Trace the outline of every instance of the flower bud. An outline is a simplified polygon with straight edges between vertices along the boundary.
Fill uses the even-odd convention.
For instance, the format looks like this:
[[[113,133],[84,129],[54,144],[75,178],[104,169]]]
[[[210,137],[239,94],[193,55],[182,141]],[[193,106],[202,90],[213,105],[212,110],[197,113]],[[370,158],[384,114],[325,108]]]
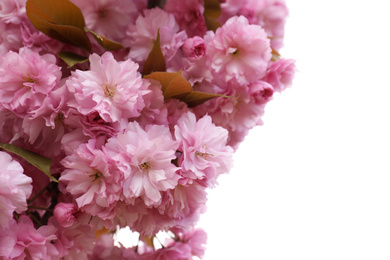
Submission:
[[[73,225],[76,219],[74,215],[73,215],[76,211],[76,205],[75,205],[71,203],[60,203],[55,206],[54,211],[54,216],[57,221],[61,226],[65,227],[69,227]]]
[[[192,62],[194,62],[200,59],[205,56],[206,52],[206,46],[203,39],[198,36],[194,36],[196,37],[186,39],[182,47],[182,51],[185,57]]]

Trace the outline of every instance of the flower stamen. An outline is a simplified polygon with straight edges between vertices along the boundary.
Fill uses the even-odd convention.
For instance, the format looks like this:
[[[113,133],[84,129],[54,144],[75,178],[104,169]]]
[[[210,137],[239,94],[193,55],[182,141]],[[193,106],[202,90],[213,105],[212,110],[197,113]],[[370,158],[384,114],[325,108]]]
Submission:
[[[148,173],[152,168],[151,164],[149,162],[145,162],[139,165],[140,171],[141,169],[144,173]]]
[[[104,93],[106,96],[112,98],[116,93],[116,85],[112,86],[106,83],[102,85]]]
[[[91,173],[87,175],[92,179],[92,183],[93,182],[100,180],[103,176],[103,173],[102,172],[98,170],[95,170]]]
[[[213,154],[200,152],[198,151],[197,151],[194,153],[198,156],[199,156],[204,159],[207,159],[208,156],[215,156]]]

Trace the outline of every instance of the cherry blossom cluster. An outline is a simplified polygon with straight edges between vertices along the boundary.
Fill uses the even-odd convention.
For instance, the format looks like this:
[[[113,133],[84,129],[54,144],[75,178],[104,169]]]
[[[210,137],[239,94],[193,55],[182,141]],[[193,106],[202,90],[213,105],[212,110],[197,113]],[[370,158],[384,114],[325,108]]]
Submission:
[[[284,26],[288,12],[284,0],[233,0],[219,1],[221,12],[217,20],[220,25],[215,31],[209,29],[204,0],[177,0],[157,1],[160,5],[152,6],[148,0],[71,0],[82,11],[87,28],[123,45],[121,50],[108,51],[96,43],[92,43],[92,50],[86,62],[70,67],[58,57],[60,52],[67,51],[82,53],[78,47],[51,38],[35,28],[26,15],[26,0],[2,0],[0,4],[0,122],[0,143],[13,145],[51,159],[50,174],[59,181],[53,181],[24,157],[6,150],[0,151],[0,259],[190,259],[203,257],[207,237],[204,231],[195,227],[200,215],[206,211],[207,189],[216,187],[219,175],[228,173],[232,167],[233,155],[251,128],[261,124],[265,106],[272,98],[274,92],[281,92],[291,85],[295,71],[294,60],[282,58],[279,53],[283,45]],[[190,105],[182,99],[165,97],[159,80],[144,78],[143,68],[159,34],[167,72],[179,72],[190,83],[194,91],[215,94],[215,97],[200,104]],[[114,246],[115,231],[124,227],[139,233],[139,244],[134,247]],[[163,230],[171,237],[159,242],[155,235]],[[158,250],[155,243],[161,243]]]

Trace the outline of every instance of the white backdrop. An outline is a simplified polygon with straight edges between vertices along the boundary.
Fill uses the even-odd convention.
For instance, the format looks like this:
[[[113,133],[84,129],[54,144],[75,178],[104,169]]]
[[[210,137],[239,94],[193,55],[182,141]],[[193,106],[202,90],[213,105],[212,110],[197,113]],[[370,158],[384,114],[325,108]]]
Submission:
[[[220,185],[209,193],[208,210],[201,218],[199,225],[207,231],[209,239],[205,260],[225,259],[302,260],[390,259],[390,48],[390,12],[385,0],[362,1],[334,0],[323,1],[309,0],[287,0],[290,11],[285,38],[285,47],[281,52],[284,57],[297,59],[298,71],[293,87],[278,95],[268,104],[263,125],[252,130],[235,155],[235,166],[231,173],[220,177]]]

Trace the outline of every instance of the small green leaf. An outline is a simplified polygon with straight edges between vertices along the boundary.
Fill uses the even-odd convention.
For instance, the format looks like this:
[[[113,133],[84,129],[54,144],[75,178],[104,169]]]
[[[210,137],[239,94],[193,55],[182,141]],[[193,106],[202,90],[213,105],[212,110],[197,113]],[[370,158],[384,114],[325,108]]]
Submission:
[[[11,153],[18,155],[37,168],[47,175],[52,181],[57,182],[59,181],[51,175],[50,171],[50,167],[52,163],[52,161],[50,158],[44,157],[38,154],[14,145],[2,143],[0,143],[0,148],[1,148]]]
[[[68,68],[70,68],[77,64],[83,63],[89,60],[88,57],[85,57],[72,52],[63,51],[65,52],[59,52],[58,57],[61,58],[67,65],[68,63]]]
[[[186,103],[189,107],[193,107],[201,104],[213,98],[218,97],[232,98],[232,97],[224,95],[218,94],[209,93],[197,91],[192,91],[192,92],[185,96],[179,99],[182,101]]]
[[[146,60],[144,64],[143,73],[143,75],[147,75],[157,71],[166,71],[166,66],[165,61],[160,45],[160,35],[159,30],[158,30],[156,39],[154,43],[154,45]]]
[[[85,31],[91,33],[97,42],[103,47],[107,50],[117,50],[125,48],[123,46],[123,45],[115,41],[107,39],[107,38],[102,35],[100,35],[93,31],[87,28],[84,28]]]

